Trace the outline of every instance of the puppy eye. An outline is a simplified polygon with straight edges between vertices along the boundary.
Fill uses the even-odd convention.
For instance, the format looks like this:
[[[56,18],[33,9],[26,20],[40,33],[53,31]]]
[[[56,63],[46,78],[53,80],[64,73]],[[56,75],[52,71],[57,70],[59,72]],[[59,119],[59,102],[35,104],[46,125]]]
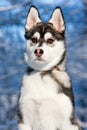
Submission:
[[[31,39],[33,43],[37,43],[38,39],[37,38],[33,38]]]
[[[54,39],[50,38],[48,40],[47,38],[47,43],[50,44],[52,44],[54,41]]]

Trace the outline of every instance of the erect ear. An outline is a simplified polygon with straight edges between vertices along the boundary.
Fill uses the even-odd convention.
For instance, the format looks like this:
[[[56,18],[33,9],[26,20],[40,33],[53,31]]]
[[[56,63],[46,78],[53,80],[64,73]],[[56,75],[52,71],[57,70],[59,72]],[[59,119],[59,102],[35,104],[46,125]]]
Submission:
[[[54,10],[54,11],[50,20],[48,21],[53,24],[54,28],[59,32],[61,32],[65,30],[65,25],[64,20],[61,9],[58,7]]]
[[[37,7],[32,6],[31,7],[27,16],[26,22],[25,29],[29,31],[29,30],[33,28],[36,23],[41,22],[38,11],[36,8]]]

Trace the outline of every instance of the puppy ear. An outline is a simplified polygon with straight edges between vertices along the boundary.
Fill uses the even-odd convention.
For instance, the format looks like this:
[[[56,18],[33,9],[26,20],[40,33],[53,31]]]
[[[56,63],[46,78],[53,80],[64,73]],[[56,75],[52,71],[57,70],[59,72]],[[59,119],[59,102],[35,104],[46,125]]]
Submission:
[[[61,10],[58,6],[53,12],[51,19],[50,18],[49,23],[52,23],[55,29],[59,32],[63,32],[65,29],[65,25],[63,15]]]
[[[28,15],[27,16],[26,22],[25,29],[29,31],[31,29],[35,26],[33,25],[36,25],[36,23],[41,22],[38,11],[36,8],[37,7],[32,6],[29,11]]]

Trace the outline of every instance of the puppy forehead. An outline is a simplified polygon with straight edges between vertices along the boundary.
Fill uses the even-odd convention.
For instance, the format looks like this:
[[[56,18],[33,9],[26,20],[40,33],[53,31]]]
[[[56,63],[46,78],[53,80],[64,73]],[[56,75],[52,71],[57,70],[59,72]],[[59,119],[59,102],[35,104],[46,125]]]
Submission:
[[[44,35],[44,39],[47,40],[48,38],[52,38],[53,37],[51,33],[50,32],[46,32]],[[35,38],[39,39],[41,38],[41,36],[40,32],[35,32],[33,35],[33,37],[37,37]]]
[[[47,40],[48,38],[52,38],[53,37],[51,33],[50,32],[46,32],[46,34],[44,34],[44,39]]]
[[[38,40],[40,37],[40,33],[39,32],[35,32],[33,35],[34,38],[35,36]]]

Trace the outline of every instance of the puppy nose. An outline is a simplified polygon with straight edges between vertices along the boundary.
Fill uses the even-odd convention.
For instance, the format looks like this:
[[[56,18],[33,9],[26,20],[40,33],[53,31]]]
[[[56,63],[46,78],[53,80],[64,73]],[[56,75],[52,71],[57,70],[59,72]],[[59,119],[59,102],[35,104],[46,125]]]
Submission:
[[[43,50],[41,49],[35,49],[35,51],[34,52],[37,57],[38,57],[42,56],[43,52]]]

